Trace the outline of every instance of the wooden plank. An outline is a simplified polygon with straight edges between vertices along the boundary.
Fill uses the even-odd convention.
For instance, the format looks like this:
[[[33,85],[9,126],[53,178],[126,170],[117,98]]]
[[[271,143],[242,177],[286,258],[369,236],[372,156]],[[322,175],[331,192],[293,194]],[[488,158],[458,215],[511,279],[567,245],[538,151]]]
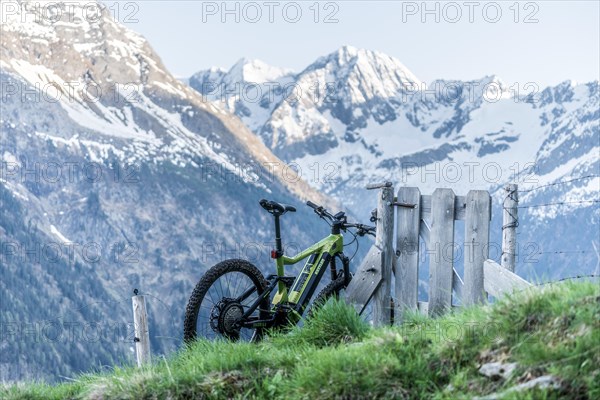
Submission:
[[[503,204],[503,216],[502,239],[502,250],[501,265],[513,273],[515,271],[516,249],[516,229],[518,225],[518,184],[510,184],[505,187],[506,195]]]
[[[455,196],[454,205],[454,220],[464,220],[466,213],[466,204],[467,200],[466,196]],[[432,203],[432,195],[422,195],[421,199],[422,217],[428,219],[431,217]]]
[[[145,299],[143,295],[136,295],[132,297],[132,302],[134,321],[135,342],[137,363],[138,367],[149,362],[151,357],[150,348],[150,344],[148,322]]]
[[[390,307],[391,297],[392,262],[395,255],[393,246],[394,224],[394,207],[392,204],[394,200],[394,190],[392,186],[385,186],[380,189],[378,197],[377,218],[376,243],[382,252],[382,261],[381,270],[382,280],[380,285],[375,291],[373,298],[373,322],[375,326],[388,325],[391,321],[391,315],[392,311]]]
[[[398,256],[396,260],[395,275],[395,296],[396,300],[395,305],[395,324],[401,324],[403,319],[402,316],[406,310],[417,311],[418,289],[419,242],[419,228],[421,219],[420,200],[421,197],[419,189],[415,187],[403,187],[398,190],[397,197],[398,202],[406,204],[416,204],[416,208],[397,207],[397,232],[396,249]]]
[[[420,313],[424,315],[428,315],[429,302],[418,301],[418,308],[417,306],[419,313]],[[453,308],[456,308],[456,306],[453,306]]]
[[[489,244],[490,224],[489,217],[491,210],[491,198],[488,192],[483,190],[470,190],[467,196],[465,226],[464,261],[464,296],[461,303],[467,306],[485,302],[486,298],[484,288],[483,262],[489,257]]]
[[[378,246],[373,245],[357,270],[346,291],[346,302],[353,305],[358,313],[362,314],[366,306],[381,283],[382,279],[381,269],[382,261],[382,251]]]
[[[458,298],[462,298],[463,294],[463,289],[464,283],[460,276],[453,266],[453,271],[452,288],[455,294]],[[430,240],[430,229],[426,222],[421,219],[420,224],[420,237],[425,241],[426,247]]]
[[[523,290],[533,287],[533,285],[514,273],[508,270],[492,260],[489,259],[484,262],[484,290],[491,296],[498,298],[505,294]]]
[[[430,240],[428,247],[430,255],[429,304],[428,314],[431,316],[438,316],[451,309],[452,297],[453,265],[454,225],[455,195],[451,189],[447,189],[437,188],[432,195],[432,203]]]

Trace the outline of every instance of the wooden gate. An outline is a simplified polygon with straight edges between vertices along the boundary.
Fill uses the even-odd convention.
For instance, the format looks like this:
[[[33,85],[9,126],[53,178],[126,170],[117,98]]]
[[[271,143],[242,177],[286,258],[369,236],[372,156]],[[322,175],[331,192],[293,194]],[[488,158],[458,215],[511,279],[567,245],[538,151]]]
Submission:
[[[480,190],[470,190],[466,196],[457,195],[450,189],[438,188],[430,195],[422,195],[417,187],[401,187],[394,198],[392,184],[388,183],[368,187],[380,189],[377,216],[377,240],[356,273],[347,291],[347,300],[355,305],[358,311],[362,311],[373,296],[374,323],[383,325],[389,321],[389,312],[379,310],[389,307],[391,294],[395,310],[395,321],[400,323],[405,312],[418,310],[434,317],[451,309],[453,302],[468,305],[484,302],[487,298],[484,288],[484,262],[488,259],[491,212],[491,198],[489,192]],[[421,252],[419,238],[424,241],[429,259],[429,302],[418,302],[418,281]],[[464,276],[462,279],[454,268],[455,250],[454,233],[456,220],[465,220],[465,239],[463,244]],[[394,241],[394,220],[396,227],[396,240]],[[394,285],[390,284],[393,270]]]
[[[483,267],[489,253],[489,240],[491,213],[491,198],[488,191],[470,190],[466,196],[458,196],[450,189],[436,189],[432,195],[422,195],[417,187],[404,187],[399,189],[395,204],[397,213],[396,264],[394,268],[396,309],[399,316],[407,310],[413,311],[419,309],[429,315],[439,315],[449,310],[453,303],[453,294],[465,306],[485,301]],[[417,297],[419,262],[420,255],[419,236],[425,243],[430,260],[429,267],[429,302],[419,304]],[[464,256],[464,279],[461,279],[454,266],[456,244],[454,240],[455,220],[465,220],[465,238],[462,248]]]

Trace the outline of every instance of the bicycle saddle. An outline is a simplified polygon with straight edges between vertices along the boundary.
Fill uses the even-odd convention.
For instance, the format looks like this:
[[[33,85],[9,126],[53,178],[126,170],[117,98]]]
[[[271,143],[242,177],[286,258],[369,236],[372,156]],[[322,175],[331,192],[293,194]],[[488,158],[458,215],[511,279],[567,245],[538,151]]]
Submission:
[[[263,199],[259,201],[261,207],[270,213],[275,213],[279,215],[282,215],[289,211],[291,212],[295,212],[296,208],[290,205],[285,204],[267,200]]]

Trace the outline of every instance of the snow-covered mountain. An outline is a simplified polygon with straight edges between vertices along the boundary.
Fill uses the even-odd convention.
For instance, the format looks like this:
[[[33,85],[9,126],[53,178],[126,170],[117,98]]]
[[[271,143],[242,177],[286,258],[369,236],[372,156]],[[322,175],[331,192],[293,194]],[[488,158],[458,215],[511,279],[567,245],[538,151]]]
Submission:
[[[297,204],[306,198],[335,207],[334,196],[365,222],[376,196],[364,192],[364,184],[389,178],[398,184],[419,185],[425,194],[438,186],[451,186],[461,195],[471,188],[497,189],[516,175],[523,189],[598,174],[598,82],[578,85],[569,82],[541,91],[534,100],[522,95],[512,99],[512,91],[493,76],[469,82],[437,81],[426,86],[399,61],[381,53],[345,47],[316,61],[300,73],[244,59],[228,71],[216,68],[191,76],[188,87],[171,75],[145,39],[114,21],[105,8],[99,18],[90,17],[90,1],[58,3],[37,0],[19,2],[18,12],[3,14],[0,29],[0,320],[0,381],[31,378],[55,379],[94,367],[101,368],[132,356],[130,296],[134,288],[148,294],[153,354],[171,349],[178,343],[184,306],[194,284],[207,266],[224,258],[243,257],[269,268],[268,251],[272,246],[271,219],[257,207],[257,199],[270,197]],[[563,205],[524,209],[519,234],[541,243],[540,265],[554,276],[565,276],[597,265],[588,253],[548,253],[553,250],[587,251],[598,235],[598,209],[595,203],[570,203],[598,199],[598,178],[591,177],[521,193],[522,205],[570,201]],[[296,249],[328,230],[301,206],[297,215],[285,216],[285,232]],[[493,231],[499,237],[498,219]]]
[[[198,73],[190,78],[190,85],[204,95],[206,99],[219,102],[237,114],[271,148],[284,159],[297,159],[305,155],[322,155],[342,142],[355,142],[358,133],[371,119],[382,123],[391,120],[394,107],[400,100],[399,96],[405,89],[421,85],[420,81],[397,60],[383,54],[344,46],[337,52],[319,59],[299,74],[293,74],[289,70],[266,66],[262,61],[242,59],[227,72],[216,68]],[[346,127],[342,133],[339,128],[340,122]]]
[[[256,64],[261,71],[278,69],[257,61],[242,60],[228,71],[221,69],[217,79],[208,72],[198,72],[190,82],[191,86],[202,92],[208,99],[233,111],[283,160],[295,163],[304,171],[319,169],[327,175],[313,184],[342,201],[359,215],[366,215],[374,205],[374,198],[365,197],[363,188],[370,182],[390,180],[399,185],[419,186],[422,193],[430,193],[437,187],[452,187],[458,195],[472,189],[487,189],[492,191],[496,200],[492,241],[500,242],[502,186],[510,182],[520,183],[522,206],[552,203],[566,204],[521,209],[520,236],[524,252],[541,253],[535,266],[521,266],[524,274],[550,277],[567,276],[582,272],[593,272],[597,258],[592,245],[599,242],[600,144],[599,81],[580,84],[568,81],[554,87],[538,88],[534,83],[520,83],[508,86],[494,75],[471,81],[439,80],[426,84],[420,80],[398,60],[378,52],[345,46],[313,63],[298,73],[286,71],[270,82],[260,81],[260,97],[246,93],[256,88],[251,78]],[[524,191],[541,185],[551,185],[531,191]],[[535,244],[527,250],[529,241]]]
[[[307,198],[336,207],[334,202],[309,186],[269,150],[235,115],[203,100],[199,94],[173,77],[144,38],[115,22],[101,3],[80,2],[52,3],[51,19],[43,1],[19,2],[18,13],[6,13],[0,29],[0,73],[2,92],[0,120],[0,257],[0,320],[3,335],[0,345],[0,381],[31,378],[56,378],[126,360],[132,356],[130,297],[134,288],[149,295],[152,348],[158,354],[178,344],[185,305],[193,287],[207,267],[225,258],[248,257],[265,269],[273,267],[268,256],[272,240],[272,220],[257,204],[264,196],[299,205]],[[283,240],[303,247],[327,230],[304,206],[283,221],[288,237]],[[91,9],[103,9],[100,18],[89,18]]]

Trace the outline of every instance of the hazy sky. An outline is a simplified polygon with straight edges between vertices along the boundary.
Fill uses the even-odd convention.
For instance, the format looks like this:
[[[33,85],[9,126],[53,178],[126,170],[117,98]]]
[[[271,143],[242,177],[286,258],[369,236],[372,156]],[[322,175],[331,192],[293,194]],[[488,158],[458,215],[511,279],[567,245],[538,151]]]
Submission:
[[[211,66],[231,67],[240,57],[257,58],[273,65],[301,70],[320,56],[330,53],[344,44],[381,51],[400,59],[417,77],[427,82],[437,78],[475,79],[486,75],[495,74],[508,83],[534,82],[543,86],[571,79],[582,82],[599,79],[600,61],[600,10],[598,1],[576,1],[494,2],[486,1],[428,2],[424,7],[422,1],[362,1],[306,2],[270,1],[242,2],[160,1],[117,2],[104,0],[119,20],[148,39],[171,71],[180,78]]]

